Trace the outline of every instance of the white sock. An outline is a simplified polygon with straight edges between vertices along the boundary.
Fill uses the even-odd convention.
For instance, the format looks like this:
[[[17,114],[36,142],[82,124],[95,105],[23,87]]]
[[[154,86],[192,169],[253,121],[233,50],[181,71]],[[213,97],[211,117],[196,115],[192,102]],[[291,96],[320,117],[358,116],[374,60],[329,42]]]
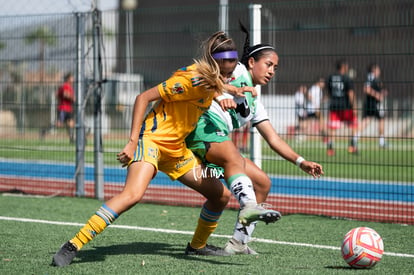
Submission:
[[[243,208],[248,204],[252,204],[256,205],[258,203],[257,202],[251,179],[244,174],[237,174],[232,176],[228,179],[228,183],[230,187],[230,189],[232,193],[236,198],[239,202],[241,208]]]
[[[248,226],[244,226],[237,221],[235,225],[233,236],[233,238],[243,244],[247,244],[251,239],[252,234],[255,229],[257,222],[253,222],[249,225]]]

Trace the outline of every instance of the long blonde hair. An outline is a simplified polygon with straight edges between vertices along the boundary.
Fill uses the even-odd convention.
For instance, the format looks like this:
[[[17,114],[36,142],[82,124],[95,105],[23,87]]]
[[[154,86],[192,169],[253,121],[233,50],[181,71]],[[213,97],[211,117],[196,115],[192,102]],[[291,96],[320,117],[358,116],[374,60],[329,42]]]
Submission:
[[[200,58],[194,60],[196,64],[197,72],[201,75],[202,79],[202,85],[207,89],[212,89],[219,93],[222,93],[224,87],[224,83],[220,75],[220,69],[219,65],[216,60],[212,56],[212,54],[220,52],[229,51],[235,51],[236,47],[234,41],[230,38],[224,33],[224,32],[220,31],[215,33],[202,43],[201,48],[202,52]]]

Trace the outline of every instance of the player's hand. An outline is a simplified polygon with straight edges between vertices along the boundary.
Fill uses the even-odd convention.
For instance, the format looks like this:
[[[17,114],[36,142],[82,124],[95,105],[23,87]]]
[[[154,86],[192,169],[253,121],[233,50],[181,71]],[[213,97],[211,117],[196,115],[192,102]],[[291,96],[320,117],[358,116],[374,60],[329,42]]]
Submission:
[[[222,99],[219,103],[223,111],[226,111],[230,109],[234,109],[238,106],[237,105],[233,99],[228,98],[226,99]]]
[[[303,161],[300,166],[301,169],[308,174],[314,177],[314,178],[318,178],[324,174],[323,168],[320,164],[310,161]]]
[[[256,97],[257,96],[257,92],[255,88],[253,87],[248,86],[244,86],[244,87],[237,88],[237,89],[234,95],[240,97],[245,97],[245,93],[248,92],[249,92],[253,95],[252,96]]]
[[[134,142],[133,141],[129,141],[121,152],[117,154],[117,159],[122,165],[122,167],[124,167],[128,165],[131,161],[133,159],[137,144]]]

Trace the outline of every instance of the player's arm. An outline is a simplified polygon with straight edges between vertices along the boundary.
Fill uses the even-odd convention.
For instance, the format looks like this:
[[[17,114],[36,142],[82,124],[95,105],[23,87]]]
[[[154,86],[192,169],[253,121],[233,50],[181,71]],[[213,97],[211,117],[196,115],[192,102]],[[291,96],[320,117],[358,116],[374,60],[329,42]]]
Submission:
[[[371,86],[370,83],[366,83],[364,86],[363,92],[368,95],[375,98],[376,100],[380,101],[381,99],[381,94],[376,92]]]
[[[139,135],[145,115],[145,112],[150,102],[160,99],[161,97],[157,86],[156,86],[140,94],[136,97],[133,110],[132,121],[131,126],[130,137],[128,142],[122,151],[117,155],[117,159],[125,166],[130,162],[133,157],[135,151],[138,143]]]
[[[251,95],[255,97],[257,96],[257,92],[255,88],[249,86],[237,87],[230,84],[225,84],[224,87],[226,91],[227,92],[235,96],[241,97],[245,97],[244,93],[249,92],[253,94]]]
[[[215,93],[214,98],[215,101],[218,102],[224,112],[230,109],[234,109],[238,106],[237,105],[231,96],[226,95],[226,93],[230,94],[234,96],[243,97],[245,97],[244,93],[249,92],[251,92],[253,96],[257,96],[257,92],[254,87],[247,86],[241,87],[237,87],[230,84],[225,84],[224,86],[225,92],[222,94]]]
[[[305,172],[311,175],[316,178],[324,174],[322,166],[319,164],[311,161],[307,161],[298,154],[279,136],[271,124],[269,120],[264,120],[256,125],[256,127],[259,132],[269,145],[271,149],[285,159],[298,166]]]
[[[357,113],[357,106],[356,97],[355,93],[353,89],[349,89],[351,90],[348,90],[348,94],[350,105],[351,103],[351,108],[353,109],[355,116]]]
[[[63,98],[67,100],[69,100],[73,102],[74,100],[74,95],[73,90],[69,89],[70,88],[65,88],[63,91]]]
[[[237,105],[233,99],[233,97],[225,92],[225,93],[220,94],[216,92],[215,92],[214,96],[214,100],[220,105],[223,111],[226,111],[230,109],[234,109],[238,106]]]

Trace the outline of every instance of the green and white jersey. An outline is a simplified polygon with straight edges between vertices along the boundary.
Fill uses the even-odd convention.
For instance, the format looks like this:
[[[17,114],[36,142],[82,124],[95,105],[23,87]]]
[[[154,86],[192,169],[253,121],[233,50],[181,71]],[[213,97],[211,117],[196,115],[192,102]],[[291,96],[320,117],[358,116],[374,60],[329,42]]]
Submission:
[[[263,105],[253,97],[251,93],[245,93],[245,97],[238,97],[224,92],[225,97],[234,99],[238,108],[227,111],[223,111],[219,104],[214,100],[208,111],[210,116],[220,120],[226,123],[229,132],[241,127],[251,121],[253,126],[262,121],[269,119],[267,112],[265,110]],[[229,83],[234,86],[239,87],[249,86],[254,87],[251,76],[244,65],[239,62],[233,73],[234,79]]]
[[[204,163],[208,163],[205,157],[208,150],[206,144],[214,142],[219,143],[226,141],[231,140],[230,133],[234,130],[244,125],[249,122],[252,122],[252,126],[269,119],[263,105],[259,102],[249,93],[245,93],[245,97],[234,97],[226,92],[224,95],[229,98],[233,98],[237,104],[237,108],[229,111],[223,111],[219,104],[214,101],[208,110],[200,118],[194,131],[192,131],[186,139],[187,147],[193,151]],[[240,87],[247,86],[253,86],[252,80],[250,74],[246,69],[245,66],[239,63],[236,68],[233,74],[233,80],[230,84]]]

